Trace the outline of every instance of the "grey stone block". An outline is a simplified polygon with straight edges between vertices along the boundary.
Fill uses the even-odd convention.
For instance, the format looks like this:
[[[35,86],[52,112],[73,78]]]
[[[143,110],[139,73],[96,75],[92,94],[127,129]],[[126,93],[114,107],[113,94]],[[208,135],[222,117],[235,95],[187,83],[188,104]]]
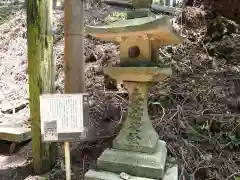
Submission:
[[[153,179],[141,177],[132,176],[124,173],[123,175],[126,177],[121,176],[122,173],[118,173],[118,174],[110,172],[105,171],[89,170],[85,175],[85,176],[84,180],[121,180],[125,179],[134,180],[155,180]],[[176,165],[167,169],[164,176],[163,180],[178,180],[178,166]]]
[[[163,178],[165,170],[165,168],[167,153],[166,143],[163,141],[159,140],[156,150],[156,152],[151,154],[135,152],[131,151],[126,151],[114,149],[106,149],[98,159],[97,164],[97,166],[99,170],[108,171],[112,172],[117,173],[125,172],[134,176],[146,177],[155,179],[159,179]]]
[[[84,180],[123,180],[124,178],[119,174],[109,172],[105,171],[101,171],[89,170],[85,175]],[[129,176],[130,177],[126,177],[126,179],[129,178],[129,180],[155,180],[153,179],[145,178],[141,177]],[[124,174],[127,176],[129,175]]]

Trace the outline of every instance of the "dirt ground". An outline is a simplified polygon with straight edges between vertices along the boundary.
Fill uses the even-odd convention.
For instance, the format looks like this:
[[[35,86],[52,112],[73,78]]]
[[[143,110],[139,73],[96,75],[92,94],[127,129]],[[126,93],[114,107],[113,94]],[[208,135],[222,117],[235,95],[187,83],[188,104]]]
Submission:
[[[240,64],[236,57],[235,45],[238,37],[238,25],[222,17],[209,18],[210,15],[198,7],[187,8],[171,17],[176,27],[181,28],[181,34],[184,38],[184,42],[180,45],[172,46],[165,46],[160,49],[159,56],[171,62],[174,74],[168,82],[155,85],[149,94],[149,112],[155,128],[159,134],[160,138],[167,142],[169,155],[178,159],[180,176],[181,180],[189,179],[202,180],[212,179],[221,180],[236,180],[239,175],[240,163],[240,104],[239,100],[240,74]],[[90,100],[90,117],[92,134],[87,142],[78,142],[73,144],[72,158],[73,168],[73,179],[81,179],[89,167],[95,167],[95,161],[105,147],[110,146],[111,141],[121,128],[126,112],[127,98],[126,94],[120,96],[117,92],[116,83],[108,77],[104,76],[102,68],[106,66],[116,66],[119,62],[118,45],[98,40],[92,37],[86,36],[85,41],[85,63],[86,85]],[[26,13],[24,8],[15,8],[8,15],[3,14],[0,6],[0,17],[4,17],[4,21],[0,25],[0,95],[1,117],[13,114],[7,110],[11,108],[12,104],[16,104],[21,108],[15,113],[28,118],[28,97],[27,54]],[[56,78],[56,91],[62,94],[64,81],[63,62],[63,10],[53,10],[53,28],[55,33],[54,52],[57,73]],[[103,24],[108,13],[121,9],[102,5],[88,3],[85,12],[86,24]],[[59,157],[56,167],[49,173],[44,176],[50,179],[65,179],[64,171],[63,158]],[[25,152],[31,150],[31,142],[26,146],[20,146],[16,154],[28,156]],[[28,176],[28,180],[38,180],[41,176]],[[30,122],[26,119],[23,124],[30,127]],[[14,179],[20,180],[18,176]]]

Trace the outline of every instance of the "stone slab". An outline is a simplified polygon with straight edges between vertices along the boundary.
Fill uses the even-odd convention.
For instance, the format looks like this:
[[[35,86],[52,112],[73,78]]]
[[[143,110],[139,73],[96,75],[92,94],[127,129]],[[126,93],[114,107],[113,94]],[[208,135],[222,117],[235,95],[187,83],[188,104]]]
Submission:
[[[7,156],[3,155],[0,155],[0,170],[7,169],[11,167],[15,167],[22,166],[27,162],[27,161],[28,160],[23,157],[16,155]]]
[[[114,173],[105,171],[91,170],[89,170],[85,175],[85,176],[84,180],[123,180],[124,177],[121,176],[121,173],[119,174]],[[168,168],[165,173],[163,180],[178,180],[178,166],[176,165],[173,166]],[[141,177],[132,176],[124,173],[124,175],[127,177],[124,179],[135,180],[155,180],[153,179]]]
[[[97,166],[99,170],[108,171],[112,172],[117,173],[125,172],[134,176],[146,177],[156,179],[164,178],[163,177],[165,171],[165,167],[167,154],[166,142],[159,140],[156,148],[156,152],[151,154],[135,152],[131,151],[126,151],[114,149],[106,149],[98,159],[97,164]]]
[[[101,171],[89,170],[85,175],[84,180],[122,180],[125,178],[123,177],[119,174],[109,172],[105,171]],[[127,176],[125,179],[134,180],[153,180],[155,179],[151,179],[142,177],[130,176],[126,174],[124,175]]]
[[[100,39],[108,41],[121,42],[122,38],[129,37],[133,38],[137,37],[141,37],[146,38],[146,35],[151,39],[153,44],[167,45],[172,44],[178,44],[182,43],[183,40],[179,33],[176,32],[173,28],[169,17],[165,16],[157,16],[156,18],[154,17],[147,17],[131,19],[124,20],[120,20],[108,25],[102,26],[86,26],[86,31],[88,34]]]
[[[126,19],[124,20],[129,19],[138,18],[147,17],[149,16],[156,17],[156,15],[148,9],[136,9],[132,10],[125,10],[120,12],[116,12],[110,13],[106,19],[105,18],[106,22],[113,22],[117,21],[121,19],[121,20]]]
[[[28,113],[23,111],[26,109],[22,110],[17,114],[4,114],[4,116],[0,118],[0,127],[27,127],[25,128],[29,127],[30,123],[29,122],[29,116],[26,114]]]
[[[19,143],[22,142],[26,141],[30,139],[31,139],[31,130],[30,128],[18,127],[10,127],[0,126],[0,139],[3,140],[15,142]]]
[[[104,73],[108,75],[112,78],[116,79],[118,81],[125,81],[144,82],[157,82],[165,80],[167,78],[172,75],[172,70],[171,68],[167,68],[149,67],[107,67],[105,68],[104,69]]]

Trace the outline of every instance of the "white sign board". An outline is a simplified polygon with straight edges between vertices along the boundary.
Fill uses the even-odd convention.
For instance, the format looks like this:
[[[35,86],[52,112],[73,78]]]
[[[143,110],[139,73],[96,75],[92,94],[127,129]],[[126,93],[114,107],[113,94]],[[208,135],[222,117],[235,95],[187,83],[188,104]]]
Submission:
[[[63,134],[80,133],[84,132],[84,109],[85,103],[89,103],[88,102],[86,94],[45,94],[40,96],[40,105],[41,127],[41,132],[44,141],[55,141],[59,140],[59,134]]]

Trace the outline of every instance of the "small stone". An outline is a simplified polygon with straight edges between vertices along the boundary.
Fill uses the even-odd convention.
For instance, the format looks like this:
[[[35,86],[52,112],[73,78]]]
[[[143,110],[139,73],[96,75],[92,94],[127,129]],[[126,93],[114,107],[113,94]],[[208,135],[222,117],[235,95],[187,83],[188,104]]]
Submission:
[[[126,180],[130,180],[132,176],[129,175],[123,172],[121,173],[120,174],[121,179]]]

